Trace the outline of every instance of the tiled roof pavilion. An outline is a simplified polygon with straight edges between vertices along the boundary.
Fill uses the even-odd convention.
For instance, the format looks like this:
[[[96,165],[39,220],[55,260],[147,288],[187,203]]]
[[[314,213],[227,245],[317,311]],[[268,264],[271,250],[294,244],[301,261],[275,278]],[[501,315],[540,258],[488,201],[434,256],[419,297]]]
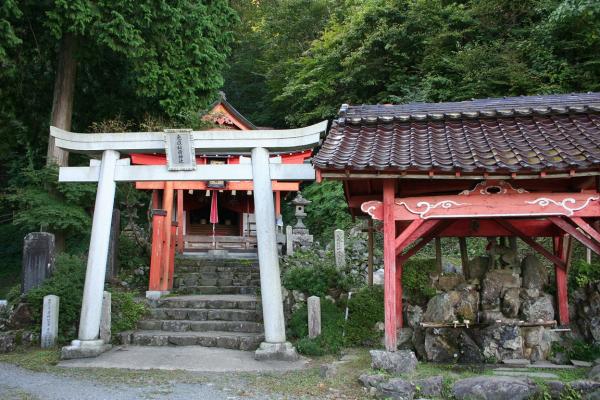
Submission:
[[[315,166],[321,170],[348,170],[378,173],[382,172],[494,173],[526,173],[599,170],[600,164],[600,93],[513,97],[442,103],[416,103],[397,105],[367,105],[353,106],[343,105],[314,161]]]

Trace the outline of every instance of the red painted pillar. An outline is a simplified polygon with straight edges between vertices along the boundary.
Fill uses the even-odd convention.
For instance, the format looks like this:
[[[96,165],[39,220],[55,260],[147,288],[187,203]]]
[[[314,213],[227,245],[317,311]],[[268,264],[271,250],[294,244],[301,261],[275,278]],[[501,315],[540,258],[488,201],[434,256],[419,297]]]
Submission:
[[[394,213],[395,187],[395,180],[388,179],[383,181],[383,204],[384,258],[384,300],[385,346],[387,351],[396,351],[397,343],[397,331],[396,288],[397,284],[396,277],[396,266],[395,241],[396,235]]]
[[[570,321],[569,315],[567,281],[567,269],[555,263],[555,272],[557,291],[557,299],[559,319],[560,325],[568,325]],[[567,239],[563,236],[553,237],[553,242],[554,254],[562,259],[562,260],[567,261],[568,257],[568,251],[565,247]]]
[[[171,236],[171,229],[173,205],[173,182],[165,182],[165,189],[163,195],[163,206],[166,212],[166,216],[164,220],[164,224],[163,235],[164,239],[163,244],[161,268],[162,275],[161,284],[161,290],[166,291],[170,289],[168,289],[170,278],[169,279],[170,265],[170,258]]]
[[[173,286],[174,267],[176,243],[175,239],[177,234],[178,222],[172,222],[170,230],[171,239],[170,244],[169,270],[168,279],[168,290],[172,290]]]
[[[399,256],[396,259],[396,313],[397,329],[401,329],[403,326],[403,303],[402,298],[403,294],[402,279],[403,266],[399,261]]]
[[[164,220],[166,215],[166,211],[157,209],[152,210],[152,245],[149,278],[149,291],[157,291],[161,290],[161,267],[163,243]]]
[[[177,189],[177,212],[176,219],[178,224],[177,233],[177,249],[180,254],[183,254],[184,250],[184,245],[183,230],[185,225],[185,221],[183,221],[183,200],[184,194],[182,189]]]

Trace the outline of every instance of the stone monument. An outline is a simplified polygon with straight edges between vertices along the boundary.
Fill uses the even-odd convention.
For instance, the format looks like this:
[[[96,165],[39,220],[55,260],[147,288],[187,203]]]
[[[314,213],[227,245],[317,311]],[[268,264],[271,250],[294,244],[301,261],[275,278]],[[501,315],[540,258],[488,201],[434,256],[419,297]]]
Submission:
[[[342,267],[346,264],[345,247],[345,241],[344,230],[340,229],[336,229],[334,232],[334,246],[335,262],[337,267]]]
[[[59,297],[54,295],[48,295],[43,298],[42,322],[41,333],[41,348],[50,348],[55,346],[57,341],[58,331],[59,303]]]
[[[54,267],[55,239],[53,234],[45,232],[34,232],[26,235],[24,239],[22,270],[22,283],[21,292],[26,294],[30,290],[39,286],[48,278],[52,275]]]
[[[307,298],[308,318],[308,332],[309,338],[313,339],[317,337],[321,334],[321,317],[320,298],[317,296],[311,296]]]
[[[111,297],[112,297],[110,292],[104,291],[103,294],[103,298],[101,316],[99,336],[102,341],[107,344],[111,342]]]

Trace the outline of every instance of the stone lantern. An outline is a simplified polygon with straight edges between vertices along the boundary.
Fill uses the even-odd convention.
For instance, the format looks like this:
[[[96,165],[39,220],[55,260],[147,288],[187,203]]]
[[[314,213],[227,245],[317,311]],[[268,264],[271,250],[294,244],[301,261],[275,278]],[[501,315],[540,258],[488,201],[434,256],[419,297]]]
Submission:
[[[297,221],[293,229],[293,234],[305,235],[309,234],[308,230],[304,224],[303,220],[307,215],[304,209],[305,206],[312,202],[304,198],[303,199],[301,192],[298,192],[295,198],[291,202],[295,207],[295,214]]]
[[[313,237],[307,228],[304,224],[303,219],[307,216],[304,207],[312,202],[302,197],[302,193],[298,192],[295,198],[291,202],[295,207],[295,214],[297,221],[294,226],[288,226],[286,229],[286,242],[287,254],[289,255],[293,254],[294,248],[310,248],[313,242]]]

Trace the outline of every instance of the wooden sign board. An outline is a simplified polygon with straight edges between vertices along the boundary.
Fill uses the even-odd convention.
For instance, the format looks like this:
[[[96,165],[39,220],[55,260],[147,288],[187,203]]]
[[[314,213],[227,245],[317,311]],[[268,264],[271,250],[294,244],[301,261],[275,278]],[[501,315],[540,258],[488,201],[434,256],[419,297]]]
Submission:
[[[167,167],[169,171],[187,171],[196,169],[195,151],[193,141],[191,129],[165,129],[165,145],[167,160]]]

